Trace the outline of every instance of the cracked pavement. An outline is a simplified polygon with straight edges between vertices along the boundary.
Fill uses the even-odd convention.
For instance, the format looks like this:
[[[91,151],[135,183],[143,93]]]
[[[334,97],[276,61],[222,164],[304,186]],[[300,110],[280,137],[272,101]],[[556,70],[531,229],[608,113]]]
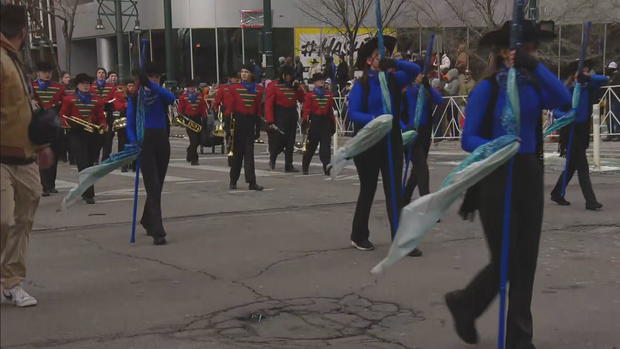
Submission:
[[[348,236],[358,188],[354,170],[346,169],[343,177],[331,183],[320,175],[304,177],[278,171],[259,176],[259,183],[272,190],[261,192],[228,192],[224,159],[217,155],[201,155],[201,168],[182,167],[186,140],[174,139],[169,181],[164,186],[164,210],[170,245],[156,248],[139,227],[137,244],[129,244],[131,193],[132,177],[119,174],[110,176],[97,185],[97,205],[78,205],[67,212],[55,212],[61,195],[42,199],[29,249],[27,289],[40,301],[38,306],[26,309],[1,306],[1,348],[405,348],[452,349],[472,347],[461,343],[452,330],[452,324],[443,301],[443,293],[464,286],[486,261],[487,253],[479,222],[464,222],[453,212],[434,228],[421,245],[425,257],[405,259],[377,278],[368,272],[387,252],[389,239],[382,191],[378,191],[370,222],[371,238],[378,248],[374,252],[360,252],[350,248]],[[586,211],[575,179],[568,188],[569,207],[560,207],[547,200],[533,304],[535,342],[539,348],[620,348],[620,180],[618,171],[591,175],[595,191],[605,207],[601,212]],[[431,187],[436,187],[462,156],[455,143],[445,142],[431,148]],[[476,323],[482,338],[478,348],[493,348],[496,342],[497,302]],[[546,199],[562,163],[548,158],[546,170]],[[76,171],[63,164],[58,178],[66,182],[74,181]],[[620,145],[605,143],[607,153],[620,158]],[[257,146],[257,159],[264,159],[264,146]],[[315,175],[321,170],[318,163],[310,169]],[[257,168],[264,170],[268,164],[258,161]]]

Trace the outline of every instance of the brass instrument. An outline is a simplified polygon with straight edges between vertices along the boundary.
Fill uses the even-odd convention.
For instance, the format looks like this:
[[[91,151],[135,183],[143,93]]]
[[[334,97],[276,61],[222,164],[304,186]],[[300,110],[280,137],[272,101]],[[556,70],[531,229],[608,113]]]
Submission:
[[[86,132],[93,133],[103,134],[105,131],[103,127],[101,126],[83,119],[72,116],[70,116],[62,115],[62,117],[72,122],[81,126]]]
[[[229,151],[227,155],[229,157],[230,157],[234,156],[234,149],[235,135],[235,131],[236,121],[234,117],[234,116],[231,115],[231,119],[230,138],[230,144]]]
[[[126,128],[126,124],[127,120],[126,117],[121,117],[123,118],[116,119],[114,120],[113,125],[113,130],[116,131],[117,131],[123,128]]]
[[[174,121],[178,123],[178,124],[187,128],[194,132],[199,133],[200,133],[202,129],[202,125],[192,120],[188,117],[184,115],[180,114],[179,114],[174,117]]]
[[[219,137],[225,137],[226,133],[224,126],[223,118],[223,114],[220,110],[216,118],[216,124],[214,132],[214,136]]]

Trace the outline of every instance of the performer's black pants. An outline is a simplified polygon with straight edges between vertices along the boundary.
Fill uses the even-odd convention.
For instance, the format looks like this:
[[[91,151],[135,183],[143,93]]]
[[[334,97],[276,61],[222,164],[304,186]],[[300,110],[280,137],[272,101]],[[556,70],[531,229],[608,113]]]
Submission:
[[[509,265],[509,302],[507,320],[507,349],[532,349],[532,315],[530,310],[539,246],[543,213],[543,166],[536,154],[519,154],[514,158],[513,177]],[[490,263],[480,271],[463,291],[462,305],[471,306],[472,315],[477,318],[485,311],[498,292],[500,283],[500,265],[504,208],[504,197],[508,165],[504,165],[482,180],[480,190],[480,216],[490,253]]]
[[[158,236],[162,237],[166,235],[162,220],[161,199],[161,195],[168,166],[170,157],[170,146],[167,129],[145,128],[143,145],[141,155],[141,162],[142,174],[147,195],[141,220],[141,223],[146,230],[148,234],[154,237]]]
[[[240,176],[242,162],[244,167],[245,179],[247,183],[256,183],[254,153],[254,142],[256,131],[257,116],[249,114],[241,114],[237,113],[233,115],[235,125],[234,129],[233,152],[230,174],[230,183],[235,185]]]
[[[92,147],[90,155],[92,163],[99,163],[101,159],[101,153],[103,145],[107,136],[107,132],[103,133],[104,134],[93,133],[92,141],[93,143],[93,147]]]
[[[304,170],[308,170],[310,163],[318,145],[320,145],[319,157],[324,166],[328,165],[331,160],[331,146],[332,126],[333,122],[330,115],[311,115],[309,120],[310,124],[308,132],[306,148],[303,157],[302,167]]]
[[[389,168],[389,160],[387,144],[387,136],[382,140],[369,149],[354,158],[360,182],[360,192],[358,198],[352,226],[351,240],[357,242],[361,242],[369,239],[369,232],[368,225],[370,213],[377,185],[379,172],[381,172],[392,238],[396,232],[396,226],[393,224],[398,222],[398,217],[402,204],[402,193],[401,182],[403,158],[402,145],[402,139],[399,131],[392,132],[393,179],[391,176]],[[393,207],[393,201],[397,207]]]
[[[110,157],[111,152],[112,154],[112,149],[114,137],[115,133],[112,128],[109,128],[108,132],[106,132],[102,135],[103,141],[102,150],[101,161],[105,160]]]
[[[55,183],[57,175],[57,165],[59,160],[62,155],[64,138],[65,131],[64,130],[59,130],[57,138],[54,142],[51,143],[51,149],[53,153],[54,157],[52,165],[46,169],[41,169],[40,172],[41,183],[44,191],[48,192],[53,189],[55,189]]]
[[[200,144],[200,133],[195,132],[186,127],[186,131],[188,135],[190,144],[187,149],[187,153],[186,160],[189,162],[198,161],[199,158],[197,149]],[[203,124],[199,116],[188,116],[188,118],[201,125]]]
[[[417,185],[420,196],[426,195],[430,192],[429,185],[429,170],[427,160],[429,150],[431,141],[431,128],[429,124],[418,128],[418,134],[412,146],[407,148],[405,154],[405,159],[407,159],[407,151],[411,150],[410,160],[411,174],[407,179],[406,184],[403,205],[410,203],[414,191]]]
[[[270,160],[275,162],[279,153],[283,151],[285,155],[285,169],[289,169],[293,167],[293,155],[296,135],[298,116],[297,108],[295,107],[287,108],[275,105],[275,124],[284,134],[274,131],[270,132],[269,142]]]
[[[566,151],[571,153],[567,154],[568,164],[568,169],[566,183],[568,184],[577,170],[579,182],[582,192],[587,204],[596,203],[597,201],[592,186],[589,173],[589,167],[586,154],[588,137],[588,127],[587,127],[575,123],[572,145],[572,149]],[[551,194],[554,197],[562,197],[562,187],[564,179],[564,171],[562,171]]]
[[[76,127],[71,129],[69,135],[70,145],[78,170],[81,171],[89,167],[93,166],[93,155],[98,146],[98,141],[101,135],[94,133],[89,133],[78,127]],[[93,198],[95,195],[94,186],[90,186],[82,195],[83,198]]]
[[[62,128],[60,132],[58,144],[59,157],[59,161],[66,162],[69,160],[70,156],[70,150],[68,132],[69,134],[69,129],[63,128]]]

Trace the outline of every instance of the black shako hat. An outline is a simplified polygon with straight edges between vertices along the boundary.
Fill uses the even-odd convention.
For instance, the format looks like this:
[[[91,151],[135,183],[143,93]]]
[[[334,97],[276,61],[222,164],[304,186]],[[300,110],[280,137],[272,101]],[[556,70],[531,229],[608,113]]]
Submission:
[[[253,72],[254,67],[249,64],[242,64],[239,69],[238,71],[241,72],[239,71],[246,69],[244,70],[248,70],[250,73],[254,73]]]
[[[40,62],[36,65],[36,70],[40,72],[51,72],[54,70],[52,64],[48,62],[44,61]]]
[[[366,42],[358,49],[357,54],[357,58],[356,62],[355,67],[360,70],[364,70],[366,67],[366,62],[367,58],[371,56],[374,50],[378,49],[378,39],[379,38],[375,37],[370,40]],[[397,41],[395,37],[391,36],[384,36],[385,57],[391,56],[391,55],[396,45]]]
[[[555,38],[554,27],[554,21],[543,21],[536,23],[530,20],[523,20],[523,42],[537,42],[549,41]],[[511,21],[506,21],[500,29],[484,34],[480,40],[478,46],[481,47],[509,47],[510,45]]]
[[[76,85],[76,86],[81,83],[92,84],[93,80],[93,78],[88,75],[84,73],[79,73],[81,74],[77,74],[74,79],[74,85]]]

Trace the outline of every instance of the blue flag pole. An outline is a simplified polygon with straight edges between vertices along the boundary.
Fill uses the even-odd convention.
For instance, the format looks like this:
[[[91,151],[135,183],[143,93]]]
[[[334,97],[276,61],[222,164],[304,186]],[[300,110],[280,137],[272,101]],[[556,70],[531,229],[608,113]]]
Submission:
[[[505,345],[506,299],[506,288],[508,280],[510,244],[511,216],[513,181],[513,168],[514,158],[511,158],[508,163],[506,185],[504,195],[504,212],[502,232],[502,241],[500,261],[500,279],[499,292],[500,296],[498,330],[498,349],[504,349]],[[517,51],[522,45],[522,40],[525,0],[514,0],[510,38],[510,48]],[[513,112],[515,107],[520,106],[511,106]],[[518,94],[518,89],[515,89],[515,93]],[[520,129],[518,124],[516,128]],[[511,103],[508,99],[507,103]]]
[[[136,239],[137,212],[138,202],[138,195],[139,189],[140,175],[141,157],[139,156],[135,162],[135,166],[136,174],[134,186],[134,197],[132,217],[132,225],[130,239],[130,243],[135,243]],[[147,48],[148,40],[144,39],[141,41],[140,58],[140,70],[144,69],[144,67],[146,60],[146,52]],[[136,121],[136,127],[143,127],[143,125]],[[137,112],[137,104],[136,106],[136,114]],[[140,134],[140,132],[136,132],[136,134]]]
[[[387,136],[387,141],[388,163],[390,180],[391,204],[391,210],[392,214],[391,216],[392,228],[390,232],[391,239],[393,239],[398,229],[398,215],[399,211],[398,202],[395,195],[397,194],[394,170],[394,164],[392,144],[392,135],[395,130],[391,130]],[[383,29],[382,24],[381,7],[380,0],[376,0],[375,5],[376,3],[375,11],[377,26],[378,47],[379,53],[382,58],[385,56],[385,51],[384,40],[382,31]],[[391,110],[387,109],[388,101],[384,101],[383,105],[384,107],[384,113],[391,113]],[[387,96],[390,96],[388,92]]]

